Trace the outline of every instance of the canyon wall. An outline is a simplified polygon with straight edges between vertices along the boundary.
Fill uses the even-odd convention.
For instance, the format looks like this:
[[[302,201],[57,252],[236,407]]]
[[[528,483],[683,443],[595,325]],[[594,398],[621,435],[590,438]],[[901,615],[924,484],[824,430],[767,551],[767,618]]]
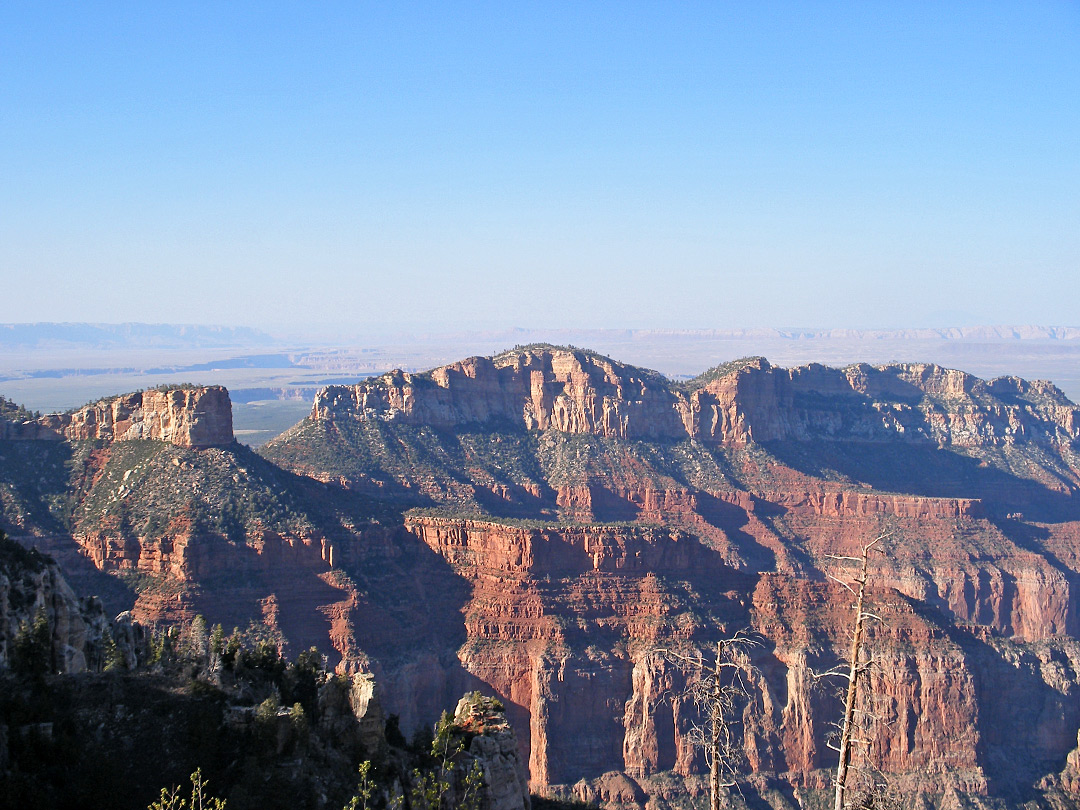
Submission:
[[[589,352],[521,350],[490,358],[471,358],[418,375],[394,371],[374,381],[351,386],[330,386],[316,395],[312,415],[316,420],[340,417],[394,419],[441,428],[502,421],[523,425],[528,429],[586,433],[619,438],[654,438],[678,435],[681,431],[673,406],[676,401],[663,376],[620,364]]]
[[[1080,438],[1080,411],[1051,383],[1006,377],[987,382],[968,374],[930,364],[855,365],[841,370],[815,364],[793,369],[776,368],[759,358],[694,390],[687,401],[679,405],[688,433],[697,438],[729,443],[811,440],[815,439],[876,441],[903,439],[960,447],[994,447],[1030,443],[1054,446],[1069,444]]]
[[[684,694],[689,675],[661,652],[670,649],[692,655],[737,630],[750,630],[765,640],[748,675],[752,698],[742,719],[742,747],[748,770],[807,788],[827,789],[830,752],[824,741],[841,708],[836,695],[814,675],[832,667],[845,648],[851,619],[850,594],[819,572],[746,574],[726,567],[718,555],[691,536],[633,527],[515,528],[479,521],[415,517],[406,527],[452,564],[474,589],[465,610],[468,639],[461,663],[490,688],[522,708],[531,728],[527,753],[534,785],[571,784],[616,771],[642,781],[667,770],[688,777],[704,767],[691,731],[701,718]],[[1013,749],[1023,748],[1031,769],[1052,768],[1074,748],[1080,710],[1069,697],[1080,668],[1080,644],[1062,641],[1072,599],[1067,582],[1035,566],[1016,576],[943,549],[930,577],[884,556],[875,565],[871,603],[881,622],[871,629],[874,707],[889,729],[875,738],[873,757],[879,769],[896,774],[922,774],[918,789],[985,793]],[[897,497],[888,501],[900,516],[920,512],[922,525],[933,533],[935,521],[955,521],[959,504],[942,504],[939,511]],[[997,688],[1010,694],[1009,716],[1040,718],[1015,739],[1001,733],[1002,707],[986,703]],[[865,518],[864,504],[838,502],[827,518]],[[851,553],[844,538],[828,538],[822,525],[814,542],[829,542],[828,552]],[[970,638],[953,630],[954,621],[982,628]],[[927,595],[936,581],[943,593]]]
[[[103,652],[102,640],[108,623],[100,601],[92,598],[79,598],[68,584],[59,567],[51,560],[21,546],[0,533],[0,671],[16,666],[20,636],[33,638],[36,622],[43,620],[46,625],[44,639],[33,639],[34,643],[44,641],[48,648],[40,651],[47,672],[79,673],[100,665]]]
[[[960,447],[993,447],[1029,443],[1052,445],[1070,444],[1080,438],[1080,411],[1051,383],[1006,377],[987,382],[961,372],[926,364],[857,365],[838,370],[814,364],[794,369],[775,368],[760,358],[736,364],[702,380],[675,386],[654,372],[634,368],[585,351],[551,348],[515,350],[493,358],[470,358],[418,376],[397,371],[354,386],[329,386],[315,397],[312,419],[383,419],[447,429],[472,424],[508,422],[533,430],[554,430],[624,439],[691,438],[728,445],[789,440],[918,441]]]

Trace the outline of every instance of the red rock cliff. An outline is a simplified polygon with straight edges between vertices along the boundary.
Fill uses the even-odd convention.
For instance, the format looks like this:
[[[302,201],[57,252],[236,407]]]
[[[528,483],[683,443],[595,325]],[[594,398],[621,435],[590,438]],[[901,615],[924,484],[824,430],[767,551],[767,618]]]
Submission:
[[[206,447],[227,445],[233,441],[231,401],[227,390],[220,386],[156,389],[134,393],[100,401],[71,412],[47,415],[28,422],[0,424],[0,438],[14,439],[79,440],[94,439],[112,441],[146,439],[163,441],[182,447]]]
[[[680,407],[688,433],[699,438],[731,444],[817,439],[929,441],[943,446],[992,447],[1029,443],[1063,446],[1080,438],[1080,410],[1050,383],[1007,378],[985,381],[968,374],[930,364],[855,365],[842,370],[814,364],[794,369],[776,368],[759,358],[696,389]]]
[[[775,368],[762,358],[738,364],[698,387],[679,388],[658,375],[576,349],[540,348],[508,352],[493,358],[472,358],[419,375],[397,372],[354,386],[331,386],[317,394],[311,417],[330,421],[341,418],[398,420],[441,428],[500,421],[524,425],[528,429],[584,433],[616,438],[693,438],[737,447],[753,441],[836,439],[872,441],[919,441],[958,447],[997,447],[1028,443],[1063,446],[1080,439],[1080,410],[1049,382],[1002,378],[987,382],[965,373],[927,364],[858,365],[839,370],[815,364],[793,369]]]
[[[332,386],[317,394],[312,413],[313,418],[400,419],[408,423],[445,428],[461,424],[507,421],[540,430],[552,429],[573,433],[587,433],[616,438],[679,436],[682,432],[674,406],[676,399],[662,376],[616,362],[587,351],[545,348],[513,351],[491,358],[470,358],[419,376],[396,371],[358,386]]]
[[[668,770],[689,778],[703,767],[691,733],[698,720],[693,704],[679,699],[688,678],[655,650],[707,646],[711,634],[749,626],[769,641],[748,681],[753,698],[742,719],[742,747],[749,771],[807,788],[827,789],[831,754],[825,742],[839,705],[814,674],[830,668],[847,643],[850,595],[818,574],[773,573],[754,578],[732,570],[695,538],[673,531],[628,527],[515,528],[484,521],[418,517],[406,526],[472,584],[472,596],[464,609],[468,640],[459,655],[465,669],[521,709],[518,722],[528,723],[530,734],[522,741],[534,786],[579,784],[577,796],[587,798],[617,771],[647,787],[651,778]],[[964,549],[942,549],[940,583],[969,593],[927,599],[927,593],[907,595],[928,579],[883,559],[872,601],[883,622],[872,631],[874,708],[890,729],[874,743],[877,767],[903,777],[914,790],[986,793],[995,778],[1005,778],[993,752],[1023,744],[1040,768],[1071,751],[1080,712],[1069,703],[1065,682],[1080,664],[1080,647],[1022,646],[982,630],[970,641],[913,608],[920,596],[930,605],[956,599],[950,610],[964,623],[1026,623],[1034,639],[1050,639],[1064,631],[1063,609],[1049,582],[1009,585],[1012,576],[987,574],[982,585],[963,578],[980,576]],[[823,499],[809,506],[814,520],[855,519],[888,509],[930,532],[958,519],[972,504],[884,499]],[[836,538],[819,522],[807,544],[815,554],[850,553],[847,536]],[[1014,710],[1039,718],[1038,728],[1014,728],[1012,740],[999,727]],[[1009,696],[1008,713],[990,696],[998,691]],[[855,525],[849,532],[860,537],[866,525]],[[1023,612],[1021,621],[1000,613]]]

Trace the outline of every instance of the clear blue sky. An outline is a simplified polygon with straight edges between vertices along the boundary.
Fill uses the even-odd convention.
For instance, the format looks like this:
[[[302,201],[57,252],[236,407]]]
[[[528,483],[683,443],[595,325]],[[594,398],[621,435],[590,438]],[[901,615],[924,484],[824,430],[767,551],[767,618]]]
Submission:
[[[57,3],[10,0],[0,5],[0,253],[5,321],[68,320],[300,325],[319,322],[456,328],[495,325],[574,327],[892,326],[991,323],[1077,324],[1080,314],[1080,2],[520,3]]]

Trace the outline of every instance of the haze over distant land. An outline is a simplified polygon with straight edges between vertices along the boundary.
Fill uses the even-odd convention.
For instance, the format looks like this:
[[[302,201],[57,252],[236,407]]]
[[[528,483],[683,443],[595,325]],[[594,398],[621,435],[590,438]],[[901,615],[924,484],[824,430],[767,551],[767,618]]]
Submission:
[[[78,348],[90,350],[135,349],[234,348],[270,343],[270,338],[266,334],[247,327],[129,323],[112,324],[104,323],[0,323],[0,347],[9,350],[45,351],[52,349]]]

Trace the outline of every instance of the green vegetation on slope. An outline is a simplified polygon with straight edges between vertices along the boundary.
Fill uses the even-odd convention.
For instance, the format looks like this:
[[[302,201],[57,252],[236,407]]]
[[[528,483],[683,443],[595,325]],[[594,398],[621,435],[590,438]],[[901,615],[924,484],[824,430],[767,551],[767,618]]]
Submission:
[[[364,524],[374,511],[368,504],[344,491],[332,492],[326,485],[281,469],[242,445],[194,450],[150,440],[114,442],[0,441],[0,528],[12,534],[59,534],[107,530],[128,537],[156,538],[177,533],[213,534],[238,543],[265,530],[287,533],[333,532],[334,526]]]
[[[0,527],[12,534],[51,534],[65,531],[69,525],[71,497],[71,476],[74,459],[79,455],[68,443],[51,441],[0,441]]]
[[[536,460],[538,434],[513,429],[465,430],[452,433],[385,420],[341,420],[331,423],[306,419],[287,433],[260,449],[260,454],[284,467],[330,480],[343,478],[355,489],[386,500],[420,506],[443,502],[475,510],[475,487],[489,490],[493,487],[545,487],[543,473]]]
[[[14,422],[21,422],[34,419],[42,415],[38,412],[31,411],[20,405],[0,395],[0,420],[6,420]]]
[[[706,386],[713,381],[724,377],[736,372],[749,365],[760,362],[767,362],[765,357],[757,356],[747,356],[715,366],[688,380],[676,384],[673,386],[687,393],[691,393]]]
[[[349,677],[328,671],[325,661],[313,647],[290,660],[258,633],[209,628],[200,616],[192,621],[149,631],[134,625],[105,629],[105,652],[95,672],[54,675],[19,667],[0,671],[0,729],[8,730],[0,766],[0,806],[28,810],[100,807],[141,810],[159,799],[166,808],[174,786],[196,771],[199,783],[231,810],[296,810],[349,807],[353,796],[365,798],[364,807],[387,808],[396,792],[405,791],[414,810],[452,806],[480,810],[482,797],[517,787],[486,784],[482,767],[467,746],[476,735],[509,728],[501,701],[475,692],[468,695],[468,717],[458,720],[445,713],[435,728],[419,728],[410,743],[402,736],[397,716],[384,718],[368,676]],[[366,691],[373,695],[361,703],[356,694]]]
[[[312,530],[319,522],[307,513],[311,506],[305,490],[306,482],[269,464],[243,446],[191,450],[156,441],[125,441],[111,444],[100,468],[94,472],[92,485],[83,490],[72,515],[72,523],[84,531],[108,527],[148,538],[158,537],[187,525],[192,532],[218,534],[234,542],[242,542],[248,534],[264,529],[295,533]]]
[[[725,451],[709,449],[694,441],[652,442],[549,431],[529,431],[510,425],[484,425],[451,432],[380,419],[323,421],[307,419],[258,451],[275,464],[326,480],[343,480],[349,488],[379,500],[424,510],[425,514],[453,515],[512,521],[529,521],[528,525],[579,524],[581,514],[564,514],[556,502],[557,491],[567,488],[597,488],[613,492],[682,489],[728,490],[733,486],[733,470]],[[607,514],[600,504],[592,522],[626,522],[626,509]]]

